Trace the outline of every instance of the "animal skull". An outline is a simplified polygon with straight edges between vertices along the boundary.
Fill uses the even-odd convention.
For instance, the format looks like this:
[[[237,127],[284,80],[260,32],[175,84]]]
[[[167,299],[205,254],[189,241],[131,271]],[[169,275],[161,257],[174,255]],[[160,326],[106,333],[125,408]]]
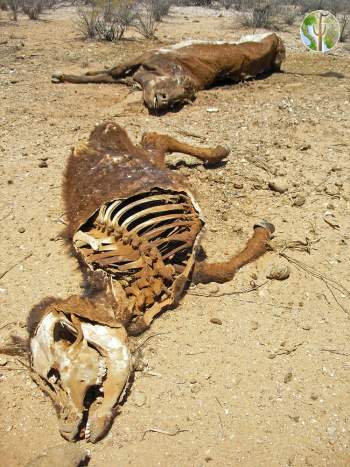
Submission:
[[[30,342],[32,360],[31,364],[33,377],[43,390],[49,394],[56,408],[59,419],[59,429],[64,438],[71,441],[83,435],[92,442],[98,441],[106,432],[114,415],[113,410],[120,397],[128,380],[131,369],[131,358],[126,343],[126,334],[123,328],[115,328],[83,320],[72,314],[68,315],[51,309],[40,322]]]

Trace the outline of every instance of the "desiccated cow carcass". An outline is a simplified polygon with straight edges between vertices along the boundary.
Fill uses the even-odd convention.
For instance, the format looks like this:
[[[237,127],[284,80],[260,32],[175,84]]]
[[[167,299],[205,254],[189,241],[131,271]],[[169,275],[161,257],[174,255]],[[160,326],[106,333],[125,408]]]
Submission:
[[[177,151],[193,155],[209,164],[218,162],[229,154],[225,148],[197,148],[179,142],[168,136],[151,133],[143,135],[141,147],[134,146],[121,126],[105,122],[95,128],[86,144],[77,145],[69,158],[65,174],[64,196],[68,221],[66,236],[92,284],[98,282],[99,286],[86,297],[72,296],[65,300],[47,299],[33,309],[28,319],[30,339],[31,368],[34,379],[51,397],[57,409],[62,435],[70,441],[84,436],[94,443],[105,435],[114,417],[117,404],[127,385],[132,368],[127,336],[136,335],[147,329],[156,315],[177,303],[190,279],[196,282],[224,282],[232,279],[236,270],[265,252],[274,227],[265,220],[255,226],[254,233],[242,252],[226,262],[212,264],[199,259],[198,251],[204,221],[193,194],[182,178],[165,166],[165,154]]]
[[[123,83],[143,88],[144,104],[151,110],[163,110],[180,103],[184,104],[193,99],[198,91],[219,83],[230,81],[234,83],[263,74],[279,71],[282,63],[285,58],[285,48],[281,38],[274,33],[246,35],[238,41],[195,41],[191,40],[165,47],[157,48],[107,70],[89,72],[81,76],[57,73],[52,76],[52,82],[93,83]]]

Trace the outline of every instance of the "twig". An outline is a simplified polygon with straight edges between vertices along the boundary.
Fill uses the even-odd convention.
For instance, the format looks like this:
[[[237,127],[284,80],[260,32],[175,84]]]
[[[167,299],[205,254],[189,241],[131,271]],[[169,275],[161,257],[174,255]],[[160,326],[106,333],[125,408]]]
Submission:
[[[163,434],[169,436],[175,436],[180,433],[183,432],[187,432],[190,430],[186,429],[177,429],[176,431],[172,432],[170,432],[156,428],[150,428],[146,430],[145,431],[142,436],[141,441],[144,440],[146,434],[150,432],[153,432]]]
[[[269,358],[272,359],[276,358],[278,356],[284,355],[288,355],[292,353],[297,350],[297,348],[301,346],[304,342],[303,342],[295,344],[293,347],[278,350],[269,354]]]
[[[29,258],[34,254],[32,252],[19,261],[15,263],[11,266],[7,268],[7,269],[0,273],[0,280],[4,277],[5,277],[6,274],[12,270],[17,266]]]
[[[320,350],[323,351],[328,352],[334,354],[345,356],[350,356],[350,354],[346,353],[343,353],[338,351],[334,349],[321,348]]]
[[[225,438],[224,428],[223,427],[223,423],[220,415],[219,413],[217,414],[219,419],[222,435],[222,438]]]
[[[1,330],[8,326],[12,324],[14,324],[17,322],[15,321],[12,321],[8,322],[0,326],[0,330]]]
[[[254,291],[265,285],[265,284],[269,282],[268,280],[264,282],[253,287],[254,288],[239,290],[241,291],[235,291],[223,292],[219,294],[211,294],[199,293],[187,292],[187,294],[195,296],[212,297],[217,297],[235,295],[247,293]]]
[[[135,348],[134,352],[138,351],[141,348],[151,339],[157,336],[162,335],[166,335],[171,333],[169,332],[158,332],[160,333],[155,333],[149,336],[140,344]]]
[[[289,262],[313,276],[325,282],[333,288],[349,297],[350,297],[350,291],[345,288],[342,284],[332,279],[328,278],[324,275],[313,269],[313,268],[302,262],[293,258],[282,252],[279,252],[279,255],[285,258]]]
[[[341,304],[335,295],[333,291],[329,285],[326,281],[324,281],[325,285],[332,295],[335,301],[338,305],[346,314],[350,315],[349,311]]]
[[[342,284],[338,282],[333,279],[327,277],[306,264],[289,256],[282,252],[279,252],[279,255],[285,258],[286,260],[300,269],[317,278],[324,282],[327,288],[331,293],[335,301],[342,310],[350,317],[350,312],[342,305],[336,297],[334,291],[335,290],[341,293],[350,298],[350,291],[345,288]]]

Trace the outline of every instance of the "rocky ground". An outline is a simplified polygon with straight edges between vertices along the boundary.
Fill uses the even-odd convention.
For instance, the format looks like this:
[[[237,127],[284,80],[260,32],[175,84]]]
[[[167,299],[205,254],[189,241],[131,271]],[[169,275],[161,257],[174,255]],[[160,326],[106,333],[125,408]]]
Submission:
[[[80,292],[81,277],[74,259],[67,256],[60,234],[65,216],[61,198],[62,171],[71,146],[88,135],[96,121],[111,119],[126,127],[134,142],[147,130],[163,131],[193,144],[228,146],[231,152],[226,164],[210,170],[190,157],[178,155],[169,157],[171,167],[189,177],[207,220],[206,250],[211,259],[225,259],[245,243],[255,221],[265,217],[276,225],[272,252],[240,271],[230,284],[192,287],[178,308],[157,319],[140,341],[156,333],[143,348],[144,371],[136,373],[133,387],[108,436],[97,445],[79,444],[91,451],[90,466],[245,466],[348,466],[350,462],[349,344],[350,282],[349,273],[350,215],[350,61],[348,48],[341,46],[328,56],[309,53],[301,46],[297,25],[279,31],[286,43],[288,55],[281,74],[240,85],[216,88],[200,93],[193,105],[160,117],[150,115],[129,89],[120,85],[52,85],[49,78],[53,71],[77,72],[114,64],[155,45],[136,37],[116,44],[84,42],[76,34],[73,10],[60,10],[35,23],[21,17],[17,25],[0,16],[0,206],[1,234],[0,265],[0,345],[12,334],[24,334],[27,311],[45,295],[64,296]],[[32,382],[22,362],[13,357],[0,356],[0,465],[6,467],[22,466],[51,446],[64,443],[58,432],[56,415],[50,402]],[[207,14],[203,9],[174,9],[158,28],[159,43],[172,43],[184,38],[235,39],[245,32],[230,15]],[[290,276],[284,281],[267,279],[272,268],[289,268]]]

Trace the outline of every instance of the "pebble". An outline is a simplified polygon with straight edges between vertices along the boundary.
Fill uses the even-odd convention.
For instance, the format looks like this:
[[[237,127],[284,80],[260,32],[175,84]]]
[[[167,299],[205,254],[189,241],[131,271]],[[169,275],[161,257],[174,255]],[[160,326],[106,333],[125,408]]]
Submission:
[[[292,205],[298,207],[300,207],[305,204],[306,200],[305,196],[301,195],[296,195],[293,201]]]
[[[26,231],[24,227],[20,227],[18,230],[19,233],[24,233]]]
[[[48,166],[47,162],[43,160],[39,162],[38,167],[41,168],[47,168]]]
[[[255,331],[256,330],[259,328],[259,323],[256,321],[252,321],[251,324],[251,330]]]
[[[234,182],[234,185],[233,185],[235,189],[242,189],[244,185],[243,184],[242,182]]]
[[[219,288],[217,284],[215,283],[210,283],[207,285],[207,289],[208,293],[212,294],[216,294],[219,290]]]
[[[199,393],[201,390],[201,385],[197,383],[195,384],[191,387],[191,392],[195,394]]]
[[[0,366],[4,366],[8,363],[8,359],[6,357],[2,356],[0,356]]]
[[[331,196],[334,196],[339,194],[339,188],[334,184],[336,183],[330,183],[326,185],[324,189],[325,193]]]
[[[222,325],[222,321],[219,319],[214,317],[210,319],[210,322],[214,324],[221,325]]]
[[[310,398],[314,401],[315,401],[319,398],[318,394],[314,393],[311,393],[311,394]]]
[[[286,375],[285,375],[283,380],[285,384],[286,383],[287,384],[288,383],[292,380],[293,376],[292,371],[288,371]]]
[[[268,184],[268,186],[272,191],[280,193],[286,193],[284,192],[288,191],[288,183],[283,180],[276,179],[271,181]]]
[[[138,407],[142,407],[146,402],[146,397],[144,393],[138,391],[134,393],[134,404]]]
[[[219,112],[219,109],[217,108],[211,107],[213,108],[207,108],[206,111],[210,113],[215,113]]]
[[[298,149],[302,151],[305,151],[311,149],[311,144],[304,144],[300,146],[299,147]]]
[[[272,265],[272,266],[266,276],[268,279],[279,280],[286,280],[290,275],[290,269],[288,265],[280,264],[275,264],[277,265]]]

